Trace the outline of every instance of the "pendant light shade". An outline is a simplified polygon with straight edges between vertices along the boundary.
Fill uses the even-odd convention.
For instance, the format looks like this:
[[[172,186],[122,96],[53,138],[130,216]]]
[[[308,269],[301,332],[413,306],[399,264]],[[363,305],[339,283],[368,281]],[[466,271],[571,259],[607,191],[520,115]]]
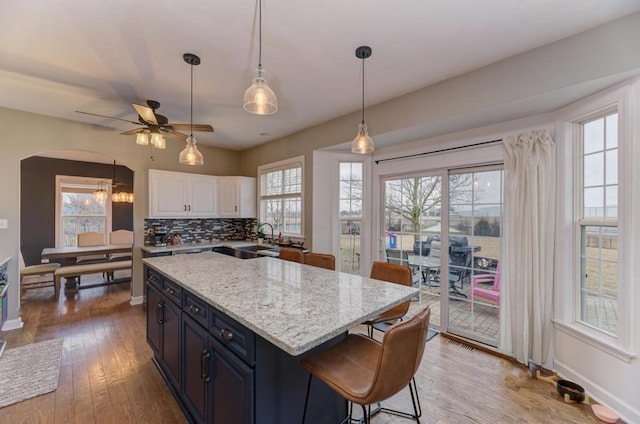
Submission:
[[[179,163],[187,165],[204,165],[203,155],[199,150],[196,145],[197,141],[194,136],[189,136],[186,141],[186,146],[181,152],[179,156]]]
[[[363,154],[368,154],[374,151],[374,145],[373,141],[367,131],[367,127],[365,122],[360,122],[357,135],[352,142],[352,147],[351,149],[352,153]]]
[[[248,112],[259,115],[266,115],[275,113],[278,109],[277,98],[274,92],[268,85],[264,76],[264,70],[261,65],[259,65],[256,78],[254,82],[245,92],[243,100],[243,108]]]
[[[278,104],[276,95],[266,82],[264,70],[262,66],[261,56],[262,48],[262,0],[258,0],[259,4],[259,58],[257,72],[257,76],[252,85],[245,91],[243,101],[243,108],[248,112],[259,115],[268,115],[277,112],[278,108]]]
[[[190,65],[191,65],[191,107],[190,117],[191,129],[190,134],[186,141],[186,145],[179,155],[179,163],[186,165],[203,165],[204,163],[203,155],[199,150],[197,146],[197,141],[193,133],[193,66],[200,65],[200,58],[194,54],[190,53],[185,53],[183,56],[184,61]]]
[[[102,183],[99,183],[98,188],[93,194],[96,201],[97,201],[101,203],[105,201],[107,197],[107,193],[104,189]]]
[[[365,85],[364,62],[365,59],[371,56],[372,52],[371,48],[367,46],[362,46],[357,48],[355,53],[356,57],[362,60],[362,119],[358,129],[358,133],[352,142],[352,146],[351,149],[352,153],[361,154],[368,154],[374,152],[374,142],[368,134],[367,127],[364,117],[364,99]]]

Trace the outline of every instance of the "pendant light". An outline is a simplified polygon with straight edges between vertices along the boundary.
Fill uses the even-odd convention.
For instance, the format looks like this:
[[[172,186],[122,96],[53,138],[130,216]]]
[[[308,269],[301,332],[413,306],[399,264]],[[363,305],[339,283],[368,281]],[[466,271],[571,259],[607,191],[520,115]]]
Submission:
[[[112,193],[111,199],[113,203],[134,203],[134,195],[132,192],[128,192],[124,189],[125,185],[124,182],[119,182],[116,178],[116,162],[114,159],[113,166]],[[121,185],[123,189],[118,189]]]
[[[358,129],[358,133],[352,142],[352,146],[351,149],[352,153],[363,154],[368,154],[374,152],[374,142],[368,134],[367,127],[364,117],[364,103],[365,85],[364,62],[365,59],[370,57],[372,53],[372,49],[367,46],[361,46],[356,49],[355,53],[356,57],[362,60],[362,119]]]
[[[257,72],[257,76],[252,85],[245,91],[243,101],[243,108],[248,112],[259,115],[268,115],[277,112],[278,108],[277,98],[274,92],[268,85],[265,78],[261,60],[262,44],[262,0],[258,0],[259,4],[259,58]]]
[[[146,130],[140,130],[136,135],[136,144],[141,145],[149,145],[150,139],[150,134],[149,130],[144,129]]]
[[[190,53],[185,53],[183,56],[184,61],[191,66],[191,113],[190,111],[191,118],[190,122],[191,126],[190,136],[186,139],[186,145],[179,155],[179,163],[187,165],[203,165],[204,163],[203,156],[196,145],[197,141],[193,133],[193,66],[200,65],[200,59],[197,55]]]
[[[101,203],[105,201],[107,197],[107,193],[104,189],[101,181],[98,185],[98,189],[93,193],[95,200]]]

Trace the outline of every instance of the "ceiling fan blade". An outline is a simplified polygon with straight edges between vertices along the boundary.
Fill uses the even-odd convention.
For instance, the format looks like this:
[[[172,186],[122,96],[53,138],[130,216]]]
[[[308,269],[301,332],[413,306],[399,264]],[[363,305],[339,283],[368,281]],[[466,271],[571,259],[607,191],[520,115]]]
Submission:
[[[146,122],[156,125],[159,125],[157,120],[153,109],[147,106],[132,103],[132,105],[140,117]]]
[[[210,125],[206,124],[193,124],[193,131],[202,132],[214,132],[214,128]],[[173,128],[173,129],[186,131],[190,131],[192,126],[189,124],[170,123],[166,125]]]
[[[146,130],[146,128],[142,127],[138,128],[137,128],[120,133],[122,135],[131,135],[136,134],[142,131]]]
[[[88,115],[105,118],[117,120],[138,125],[141,123],[137,122],[136,122],[120,118],[108,116],[92,113],[80,111],[75,111],[75,112]]]
[[[167,128],[161,127],[160,129],[164,132],[169,136],[183,141],[187,141],[186,140],[188,136],[177,131],[172,130]]]

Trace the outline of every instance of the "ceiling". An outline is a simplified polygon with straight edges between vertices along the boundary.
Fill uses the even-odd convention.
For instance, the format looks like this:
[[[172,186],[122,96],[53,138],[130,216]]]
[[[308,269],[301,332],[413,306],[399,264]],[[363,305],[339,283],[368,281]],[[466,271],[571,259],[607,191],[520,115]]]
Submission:
[[[254,116],[241,109],[242,95],[254,77],[258,59],[257,0],[121,0],[99,1],[73,0],[2,0],[0,10],[0,106],[115,128],[114,134],[135,128],[129,123],[79,114],[77,110],[137,121],[137,115],[130,104],[152,99],[162,103],[158,112],[168,117],[170,122],[188,123],[190,118],[190,69],[181,56],[188,51],[200,56],[202,63],[194,69],[194,123],[213,124],[215,133],[197,133],[198,143],[238,150],[264,143],[361,109],[361,62],[353,54],[358,45],[371,45],[374,54],[366,61],[366,103],[367,107],[639,11],[640,0],[492,0],[488,2],[473,0],[439,1],[325,0],[313,2],[290,0],[263,0],[262,60],[269,83],[278,96],[280,111],[270,116]]]

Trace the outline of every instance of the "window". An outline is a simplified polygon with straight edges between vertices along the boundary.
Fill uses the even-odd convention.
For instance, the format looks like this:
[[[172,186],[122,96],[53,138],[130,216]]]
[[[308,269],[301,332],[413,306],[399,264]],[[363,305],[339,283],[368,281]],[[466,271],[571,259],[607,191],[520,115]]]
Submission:
[[[280,233],[287,236],[303,237],[303,189],[304,157],[298,157],[289,160],[262,166],[258,168],[259,182],[259,202],[260,206],[259,221],[269,223],[273,226],[275,233]]]
[[[613,336],[617,335],[618,323],[618,143],[618,112],[609,111],[579,123],[580,137],[579,164],[581,168],[576,186],[580,200],[577,216],[579,252],[579,306],[576,319],[581,322]]]
[[[104,179],[96,179],[80,177],[57,176],[57,208],[56,233],[57,247],[72,247],[77,245],[77,233],[92,231],[102,232],[106,235],[111,229],[111,204],[109,200],[97,201],[93,193],[97,190],[99,183],[103,183],[103,189],[107,190],[107,199],[110,199],[110,184],[104,184]]]
[[[361,238],[360,236],[362,224],[363,202],[363,162],[341,162],[339,165],[339,209],[340,231],[340,260],[338,265],[340,271],[355,274],[360,274],[359,259],[361,250],[360,246]]]

